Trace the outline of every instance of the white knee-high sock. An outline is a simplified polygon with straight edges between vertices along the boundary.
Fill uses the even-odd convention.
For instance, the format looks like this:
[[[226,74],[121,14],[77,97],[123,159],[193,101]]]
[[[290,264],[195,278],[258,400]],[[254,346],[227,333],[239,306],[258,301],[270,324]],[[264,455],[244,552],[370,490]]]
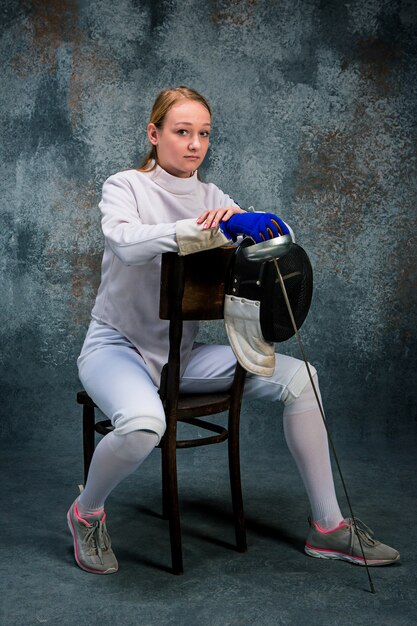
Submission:
[[[103,509],[105,500],[111,491],[126,477],[138,468],[158,443],[158,437],[155,433],[148,431],[134,431],[125,435],[116,435],[113,431],[105,436],[96,447],[89,470],[88,478],[85,488],[78,499],[78,510],[81,516],[95,515]]]
[[[343,518],[338,504],[334,486],[328,443],[327,434],[310,381],[298,398],[288,406],[284,407],[284,433],[288,446],[297,465],[308,495],[312,511],[313,519],[325,530],[330,530],[339,525]],[[320,398],[317,376],[315,374],[313,379]]]

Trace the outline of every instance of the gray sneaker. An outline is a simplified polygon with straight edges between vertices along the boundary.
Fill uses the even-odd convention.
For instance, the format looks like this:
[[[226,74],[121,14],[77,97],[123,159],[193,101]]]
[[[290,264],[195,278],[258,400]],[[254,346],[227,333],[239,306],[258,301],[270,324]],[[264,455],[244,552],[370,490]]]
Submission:
[[[73,536],[74,544],[74,551],[75,559],[80,568],[90,573],[103,574],[109,574],[117,572],[118,568],[118,562],[111,548],[111,543],[105,523],[106,513],[100,515],[88,517],[88,521],[80,516],[77,509],[77,499],[71,506],[67,514],[68,525]]]
[[[322,531],[314,521],[310,521],[310,531],[305,544],[305,552],[309,555],[316,558],[345,560],[358,565],[365,565],[360,546],[355,530],[352,518],[345,518],[338,527],[330,531]],[[368,566],[376,566],[387,565],[399,561],[400,555],[396,550],[380,542],[373,538],[373,531],[360,520],[355,518],[357,529],[361,539],[363,549]]]

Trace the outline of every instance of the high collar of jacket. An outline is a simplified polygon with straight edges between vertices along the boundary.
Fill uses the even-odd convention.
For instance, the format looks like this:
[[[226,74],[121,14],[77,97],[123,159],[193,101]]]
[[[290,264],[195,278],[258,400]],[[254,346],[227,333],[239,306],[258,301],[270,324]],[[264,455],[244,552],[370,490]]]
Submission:
[[[194,172],[193,176],[186,178],[177,177],[170,174],[158,165],[150,174],[151,178],[153,182],[167,191],[177,195],[186,195],[194,193],[197,189],[198,182],[197,171]]]

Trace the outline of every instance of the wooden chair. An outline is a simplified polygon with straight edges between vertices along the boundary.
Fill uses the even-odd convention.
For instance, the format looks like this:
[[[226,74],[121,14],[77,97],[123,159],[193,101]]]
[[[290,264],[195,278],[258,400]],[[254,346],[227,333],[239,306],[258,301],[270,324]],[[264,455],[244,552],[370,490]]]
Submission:
[[[161,441],[162,463],[163,517],[169,520],[173,574],[183,574],[183,567],[177,477],[177,449],[187,448],[218,443],[228,440],[229,470],[237,550],[244,552],[247,548],[240,475],[239,434],[240,409],[246,371],[237,363],[232,388],[226,393],[196,394],[180,394],[180,350],[183,320],[207,320],[222,319],[226,274],[233,252],[233,248],[220,248],[183,257],[173,253],[165,253],[162,257],[160,301],[160,317],[169,321],[169,357],[161,376],[160,394],[166,413],[166,432]],[[95,423],[95,404],[84,390],[77,394],[77,401],[83,408],[84,480],[86,481],[89,467],[94,450],[94,433],[107,434],[112,428],[110,419]],[[184,440],[177,440],[177,422],[185,422],[216,434]],[[200,419],[204,416],[211,416],[228,410],[228,421],[227,428],[219,424]]]

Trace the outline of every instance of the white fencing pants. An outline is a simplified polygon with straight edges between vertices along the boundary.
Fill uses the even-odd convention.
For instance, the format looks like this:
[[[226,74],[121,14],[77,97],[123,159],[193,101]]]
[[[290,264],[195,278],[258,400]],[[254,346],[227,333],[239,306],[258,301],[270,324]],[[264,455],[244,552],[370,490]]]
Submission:
[[[274,375],[268,378],[247,374],[243,398],[261,399],[284,402],[284,431],[287,443],[300,472],[309,497],[314,519],[325,529],[336,527],[343,517],[338,506],[334,489],[326,432],[311,387],[305,365],[302,361],[289,356],[277,354]],[[129,341],[110,327],[92,321],[78,362],[80,379],[86,391],[115,427],[114,436],[122,436],[137,431],[153,431],[160,439],[165,431],[165,417],[158,391],[142,358]],[[230,347],[221,345],[198,345],[193,350],[181,382],[181,391],[189,393],[206,392],[222,392],[231,387],[236,360]],[[90,476],[82,498],[89,509],[87,500]],[[314,367],[310,367],[318,389],[317,375]],[[100,499],[95,493],[92,499],[95,503]],[[123,452],[122,448],[117,451],[120,458]]]
[[[158,391],[142,358],[130,342],[111,327],[92,321],[78,362],[80,379],[86,391],[106,416],[111,419],[116,434],[126,434],[135,430],[151,430],[161,438],[165,429],[165,417]],[[189,393],[206,392],[221,392],[229,389],[232,384],[236,360],[230,347],[221,345],[195,345],[181,382],[181,391]],[[293,357],[277,354],[275,373],[270,379],[251,374],[247,375],[243,397],[285,402],[288,406],[298,398],[308,382],[305,365]]]

